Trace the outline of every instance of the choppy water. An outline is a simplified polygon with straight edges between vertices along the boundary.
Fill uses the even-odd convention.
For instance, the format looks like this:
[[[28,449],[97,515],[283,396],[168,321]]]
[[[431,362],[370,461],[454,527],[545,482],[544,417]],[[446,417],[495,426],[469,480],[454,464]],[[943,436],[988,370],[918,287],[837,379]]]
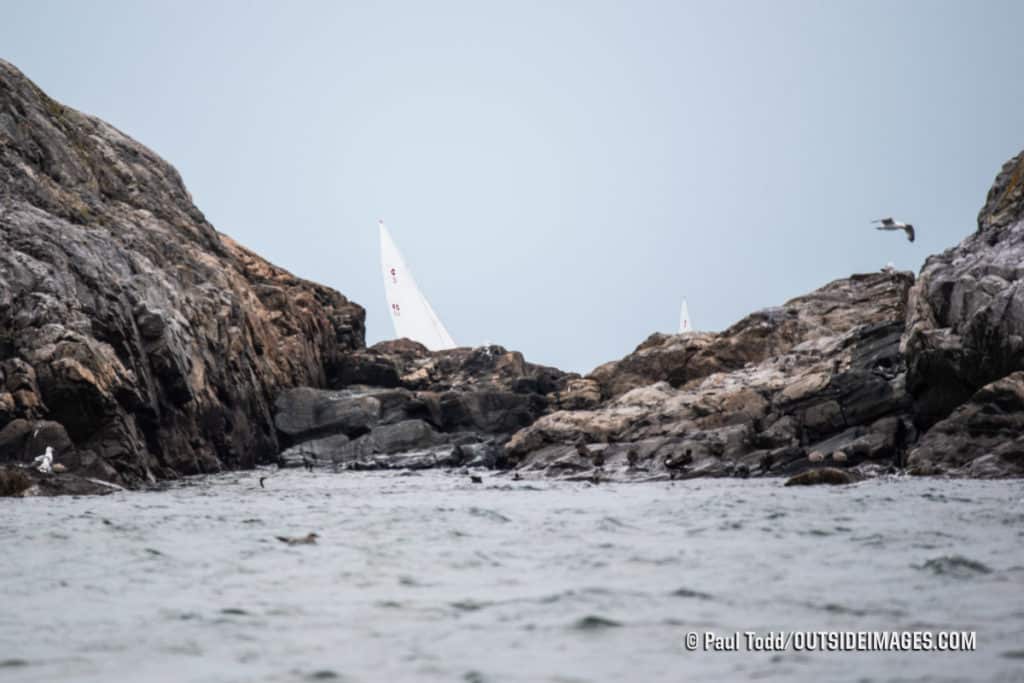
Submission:
[[[0,681],[456,681],[911,680],[1021,680],[1024,676],[1024,488],[1021,483],[886,479],[840,488],[783,488],[779,480],[721,480],[623,485],[517,482],[490,476],[474,485],[462,474],[437,472],[420,475],[272,472],[263,490],[254,471],[188,481],[163,492],[117,494],[101,498],[0,500]],[[681,644],[686,631],[782,630],[976,630],[976,653],[729,653],[687,652]],[[322,535],[317,546],[287,547],[274,535],[303,535],[312,530]]]

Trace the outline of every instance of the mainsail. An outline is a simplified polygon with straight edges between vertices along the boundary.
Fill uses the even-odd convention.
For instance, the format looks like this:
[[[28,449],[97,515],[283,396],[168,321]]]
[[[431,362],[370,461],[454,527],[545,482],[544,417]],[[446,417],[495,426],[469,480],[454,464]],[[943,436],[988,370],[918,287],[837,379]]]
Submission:
[[[684,298],[682,301],[680,313],[679,334],[692,332],[692,328],[686,299]]]
[[[431,350],[440,350],[454,348],[456,344],[418,287],[411,273],[383,222],[379,221],[379,227],[381,250],[381,259],[385,283],[385,292],[395,330],[396,338],[404,337],[419,342]]]

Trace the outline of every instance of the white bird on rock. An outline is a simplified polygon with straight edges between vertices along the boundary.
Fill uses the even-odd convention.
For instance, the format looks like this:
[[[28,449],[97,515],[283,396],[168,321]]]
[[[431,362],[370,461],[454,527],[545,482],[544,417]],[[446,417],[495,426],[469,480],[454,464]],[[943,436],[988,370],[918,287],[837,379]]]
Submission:
[[[40,473],[49,474],[53,472],[52,464],[53,458],[53,451],[52,447],[47,447],[44,454],[36,457],[32,463]]]
[[[912,224],[905,223],[896,221],[890,217],[875,220],[871,223],[878,223],[877,230],[884,230],[888,231],[903,230],[906,234],[909,241],[914,243],[915,237],[915,232]]]

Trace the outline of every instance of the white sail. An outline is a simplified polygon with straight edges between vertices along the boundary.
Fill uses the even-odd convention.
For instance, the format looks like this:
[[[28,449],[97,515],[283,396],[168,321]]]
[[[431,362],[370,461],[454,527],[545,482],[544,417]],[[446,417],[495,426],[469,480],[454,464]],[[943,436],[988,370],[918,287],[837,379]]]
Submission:
[[[381,250],[381,259],[385,284],[385,292],[395,330],[396,338],[406,338],[419,342],[431,350],[440,350],[454,348],[456,344],[418,287],[411,273],[385,225],[380,220],[379,227]]]
[[[679,332],[680,334],[692,332],[692,328],[686,299],[684,298],[681,305],[680,315]]]

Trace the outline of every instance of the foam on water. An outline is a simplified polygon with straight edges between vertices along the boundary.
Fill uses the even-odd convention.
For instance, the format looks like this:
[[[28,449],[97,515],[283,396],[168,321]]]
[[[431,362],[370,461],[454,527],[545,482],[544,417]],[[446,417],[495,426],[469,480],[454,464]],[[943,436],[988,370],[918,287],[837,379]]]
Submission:
[[[1024,509],[1021,483],[887,479],[834,488],[784,488],[779,480],[712,480],[631,485],[529,482],[486,476],[482,485],[454,473],[310,473],[295,470],[271,474],[261,490],[258,471],[192,479],[160,492],[118,493],[100,498],[0,500],[0,679],[7,681],[234,681],[379,680],[476,681],[676,681],[703,678],[789,680],[889,680],[1012,679],[1021,674],[1024,636]],[[685,631],[729,632],[751,630],[977,630],[977,653],[688,653],[681,645]],[[273,537],[302,535],[319,532],[318,545],[286,546]]]

